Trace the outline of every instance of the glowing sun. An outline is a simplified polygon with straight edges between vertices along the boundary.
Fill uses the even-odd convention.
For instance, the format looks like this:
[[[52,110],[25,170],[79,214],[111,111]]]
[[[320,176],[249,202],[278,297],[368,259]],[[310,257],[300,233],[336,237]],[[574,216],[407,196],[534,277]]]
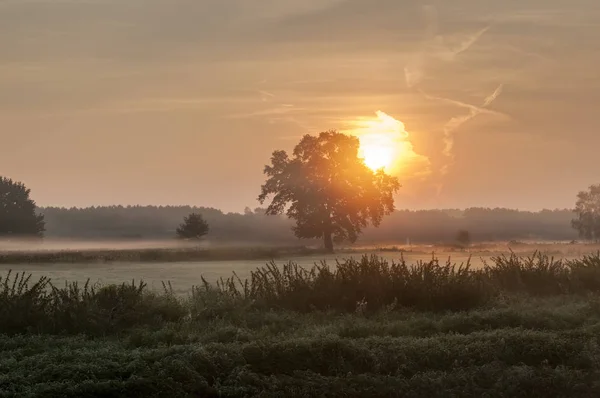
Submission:
[[[356,122],[357,128],[352,131],[359,137],[360,145],[359,156],[364,159],[365,164],[371,169],[376,170],[383,168],[388,173],[393,165],[403,157],[406,153],[404,141],[408,136],[403,123],[381,111],[376,111],[377,119],[364,119]]]
[[[359,155],[367,166],[373,170],[383,169],[386,173],[403,174],[406,178],[406,174],[415,175],[421,175],[429,173],[430,162],[428,158],[415,152],[404,123],[381,111],[376,111],[376,118],[362,118],[352,123],[355,127],[351,129],[351,133],[357,136],[360,142]]]
[[[363,158],[366,165],[373,170],[377,170],[381,168],[387,169],[391,166],[394,160],[394,148],[392,144],[386,136],[374,133],[361,138],[360,155]]]

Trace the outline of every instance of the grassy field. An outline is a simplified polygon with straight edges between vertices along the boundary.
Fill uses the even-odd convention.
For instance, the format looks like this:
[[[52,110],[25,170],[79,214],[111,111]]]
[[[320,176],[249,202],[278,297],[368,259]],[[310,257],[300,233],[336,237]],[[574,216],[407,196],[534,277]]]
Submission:
[[[26,274],[3,275],[0,287],[0,397],[89,397],[284,396],[446,397],[451,396],[525,397],[538,396],[591,397],[600,395],[600,255],[589,255],[576,260],[555,260],[540,254],[527,258],[511,255],[494,257],[488,266],[476,270],[433,261],[410,265],[372,257],[303,269],[291,264],[279,268],[274,264],[255,270],[245,282],[234,277],[195,287],[187,297],[176,296],[167,283],[162,294],[147,289],[144,284],[96,286],[77,284],[55,288],[48,279],[34,280]]]
[[[94,283],[111,284],[143,279],[151,288],[160,290],[162,281],[170,281],[177,294],[188,294],[192,285],[202,284],[202,277],[213,283],[222,277],[228,278],[234,270],[242,279],[250,277],[252,271],[274,258],[280,266],[290,260],[308,269],[324,260],[333,265],[338,260],[351,257],[359,259],[363,255],[375,254],[389,261],[398,261],[403,257],[406,262],[430,261],[433,253],[442,260],[450,258],[452,262],[459,264],[469,262],[472,269],[480,269],[494,257],[511,250],[522,256],[530,256],[537,250],[557,258],[573,259],[600,251],[599,245],[552,243],[491,243],[474,245],[467,250],[445,246],[414,245],[410,247],[394,246],[371,246],[344,248],[334,254],[325,254],[309,248],[258,248],[244,247],[190,248],[160,247],[161,242],[142,242],[136,245],[108,243],[60,243],[45,245],[43,250],[23,250],[27,247],[22,245],[16,250],[0,250],[0,275],[10,270],[31,273],[36,278],[49,276],[56,285],[64,285],[65,281],[84,283],[89,279]]]

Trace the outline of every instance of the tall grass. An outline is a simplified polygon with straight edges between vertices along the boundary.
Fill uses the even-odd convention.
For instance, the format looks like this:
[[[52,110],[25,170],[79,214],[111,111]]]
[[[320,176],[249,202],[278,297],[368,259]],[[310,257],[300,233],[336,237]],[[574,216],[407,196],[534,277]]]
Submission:
[[[143,282],[127,284],[102,286],[91,286],[88,281],[82,288],[77,282],[65,284],[62,288],[55,287],[47,277],[41,277],[36,283],[30,283],[31,276],[21,272],[14,275],[10,272],[4,277],[0,277],[0,332],[11,334],[18,333],[42,333],[65,334],[83,333],[95,335],[112,334],[137,326],[156,326],[181,319],[188,313],[184,303],[174,295],[169,285],[164,285],[163,295],[147,290],[147,285]]]
[[[428,262],[421,261],[410,267],[403,259],[399,262],[389,262],[374,255],[363,257],[359,260],[351,259],[337,262],[333,268],[323,262],[309,269],[303,268],[292,262],[286,264],[281,268],[272,262],[251,273],[250,279],[243,283],[235,276],[218,283],[218,289],[222,292],[252,300],[259,305],[275,308],[282,308],[305,312],[314,310],[363,311],[377,310],[388,306],[411,307],[423,310],[464,310],[481,304],[489,298],[481,274],[470,270],[470,263],[458,265],[447,262],[443,264],[434,258]]]
[[[491,258],[491,263],[484,262],[483,274],[493,288],[500,291],[512,293],[524,293],[537,296],[544,296],[566,294],[583,294],[600,292],[600,252],[582,257],[574,260],[557,259],[542,253],[537,252],[528,257],[519,256],[512,252],[508,255],[503,255]]]
[[[513,253],[494,258],[481,269],[473,270],[469,263],[457,265],[450,262],[441,263],[436,259],[409,265],[401,258],[399,262],[390,262],[375,256],[339,261],[332,267],[323,262],[307,270],[291,262],[279,267],[273,262],[255,270],[246,281],[234,275],[213,285],[204,280],[203,286],[194,287],[189,297],[177,297],[168,284],[163,284],[163,292],[159,293],[149,290],[144,282],[105,286],[85,284],[68,283],[61,287],[53,285],[50,279],[43,277],[33,283],[30,275],[9,273],[0,279],[0,333],[16,334],[21,333],[84,334],[97,335],[114,334],[140,327],[151,328],[188,319],[199,322],[227,317],[247,311],[269,309],[279,309],[297,312],[328,311],[365,314],[406,309],[431,312],[464,311],[483,306],[500,297],[512,294],[543,296],[574,294],[584,295],[600,293],[600,253],[583,257],[577,260],[558,260],[540,253],[527,257],[520,257]]]

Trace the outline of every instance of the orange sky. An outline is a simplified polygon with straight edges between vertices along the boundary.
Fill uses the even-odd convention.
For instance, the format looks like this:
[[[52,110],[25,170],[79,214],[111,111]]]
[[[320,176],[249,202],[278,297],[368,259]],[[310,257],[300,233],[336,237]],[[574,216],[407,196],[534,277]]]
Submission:
[[[113,204],[187,204],[211,206],[234,211],[257,206],[256,198],[263,180],[262,169],[274,149],[291,149],[302,134],[332,129],[350,130],[379,110],[404,123],[408,144],[423,165],[398,174],[403,185],[396,204],[402,208],[496,206],[534,209],[572,206],[577,191],[600,181],[597,150],[600,145],[600,74],[600,7],[595,0],[494,1],[490,0],[422,1],[373,0],[3,0],[0,9],[0,174],[26,182],[39,205],[79,206]]]

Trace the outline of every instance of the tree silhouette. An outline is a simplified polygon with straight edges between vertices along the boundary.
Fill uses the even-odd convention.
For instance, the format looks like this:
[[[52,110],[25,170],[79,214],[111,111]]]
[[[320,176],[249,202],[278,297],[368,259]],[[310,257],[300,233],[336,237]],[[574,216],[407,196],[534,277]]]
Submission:
[[[184,222],[178,227],[176,231],[177,235],[180,239],[199,239],[205,235],[209,232],[209,228],[208,224],[204,219],[201,214],[196,213],[192,213],[184,218]]]
[[[465,230],[460,230],[459,232],[458,230],[456,237],[456,241],[460,244],[465,247],[469,246],[471,242],[471,237],[469,231]]]
[[[45,225],[44,216],[36,214],[36,203],[29,197],[30,189],[26,188],[24,184],[5,177],[0,177],[0,237],[13,237],[20,238],[33,237],[42,238],[45,230]]]
[[[581,238],[597,241],[600,239],[600,184],[595,185],[591,185],[588,190],[579,192],[577,196],[576,206],[574,211],[578,217],[572,220],[572,226],[578,231]]]
[[[391,213],[394,209],[393,195],[400,187],[398,179],[388,175],[381,169],[375,172],[368,168],[362,159],[358,157],[359,143],[358,138],[333,131],[321,132],[318,136],[305,135],[294,149],[292,158],[283,150],[273,152],[270,165],[265,166],[264,173],[268,178],[262,188],[258,199],[262,205],[269,196],[273,194],[273,199],[267,209],[267,214],[275,215],[284,213],[296,221],[293,231],[298,238],[322,238],[326,250],[333,251],[333,242],[349,241],[354,242],[369,222],[378,227],[384,215]]]

